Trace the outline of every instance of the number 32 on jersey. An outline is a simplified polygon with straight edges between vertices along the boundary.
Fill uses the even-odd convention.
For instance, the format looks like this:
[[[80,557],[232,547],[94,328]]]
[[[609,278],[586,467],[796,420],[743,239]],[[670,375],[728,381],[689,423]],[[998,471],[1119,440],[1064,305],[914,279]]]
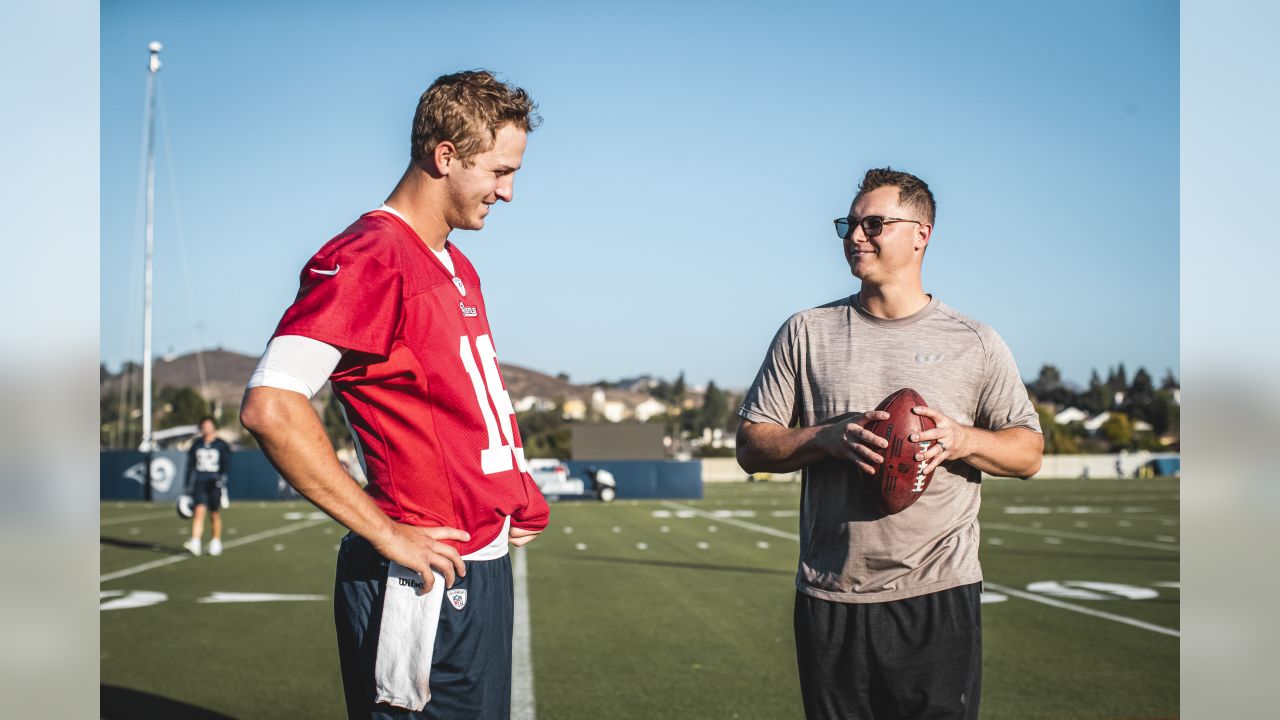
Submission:
[[[487,474],[511,470],[514,464],[521,472],[527,472],[528,468],[523,449],[514,445],[515,412],[508,393],[503,387],[498,370],[495,350],[489,335],[485,334],[475,339],[475,349],[473,353],[471,338],[465,335],[460,337],[459,353],[463,365],[471,380],[478,404],[488,432],[488,447],[480,452],[482,473]]]

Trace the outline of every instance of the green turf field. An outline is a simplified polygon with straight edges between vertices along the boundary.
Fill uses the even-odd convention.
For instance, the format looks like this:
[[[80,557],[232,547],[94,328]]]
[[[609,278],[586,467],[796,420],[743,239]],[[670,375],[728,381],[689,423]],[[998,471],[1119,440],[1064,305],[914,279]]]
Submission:
[[[802,718],[790,630],[799,485],[757,483],[707,486],[705,500],[555,504],[549,531],[526,550],[533,683],[537,713],[543,720],[585,718]],[[226,511],[226,552],[220,557],[188,558],[179,547],[187,531],[168,506],[103,502],[101,652],[104,717],[343,717],[330,600],[338,526],[299,503],[242,503]],[[1178,485],[1175,479],[988,481],[984,486],[982,558],[988,591],[984,601],[984,718],[1171,718],[1178,714]],[[269,599],[247,593],[276,593],[287,598]]]

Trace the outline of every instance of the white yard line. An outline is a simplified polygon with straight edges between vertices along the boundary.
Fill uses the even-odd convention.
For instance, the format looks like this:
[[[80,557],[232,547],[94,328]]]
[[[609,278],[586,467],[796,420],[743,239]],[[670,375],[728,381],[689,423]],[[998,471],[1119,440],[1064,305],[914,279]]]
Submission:
[[[261,540],[275,537],[318,525],[326,520],[309,520],[250,535],[223,543],[224,549],[230,549]],[[110,581],[190,559],[191,555],[184,554],[167,557],[102,575],[99,579],[100,583]]]
[[[1180,637],[1179,631],[1155,625],[1123,616],[1093,609],[984,581],[984,587],[1013,596],[1039,603],[1108,620],[1175,637]],[[730,518],[713,518],[720,522],[799,542],[799,535]],[[704,517],[714,517],[710,514],[685,505],[664,501],[662,504],[675,509],[690,510]],[[1143,543],[1142,546],[1150,546],[1165,550],[1176,549],[1153,543]],[[1051,533],[1045,532],[1041,534],[1068,536],[1076,534]],[[1114,538],[1104,538],[1098,541],[1119,540]],[[984,523],[983,528],[989,528],[993,525]],[[1016,528],[1022,530],[1026,528]]]
[[[513,548],[514,612],[515,610],[512,644],[512,661],[511,720],[535,720],[536,714],[531,656],[529,600],[527,585],[527,562],[524,548]]]
[[[1078,605],[989,582],[984,582],[984,587],[1012,596],[1066,610],[1104,619],[1161,634],[1180,638],[1180,631],[1156,625],[1124,616],[1114,614]]]
[[[166,512],[156,512],[110,519],[100,521],[100,527],[154,519],[169,518],[177,518],[176,511],[171,510]]]
[[[798,534],[788,532],[774,528],[744,521],[734,518],[717,516],[712,513],[699,510],[690,506],[663,500],[662,505],[674,509],[692,512],[701,517],[715,520],[721,523],[733,525],[746,529],[798,542],[800,538]]]
[[[1102,543],[1161,550],[1173,552],[1180,552],[1179,546],[1170,544],[1127,539],[1109,536],[1103,536],[1080,533],[1071,531],[1028,528],[1023,526],[1001,523],[982,522],[981,527],[984,531],[991,530],[1006,532],[1019,532],[1028,534],[1066,538],[1090,542]]]

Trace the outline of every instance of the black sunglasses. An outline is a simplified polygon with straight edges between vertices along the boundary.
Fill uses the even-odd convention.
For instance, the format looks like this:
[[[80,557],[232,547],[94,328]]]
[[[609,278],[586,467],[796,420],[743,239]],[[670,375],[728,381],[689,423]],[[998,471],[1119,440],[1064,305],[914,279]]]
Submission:
[[[885,224],[900,222],[911,222],[922,225],[920,221],[898,218],[879,216],[867,216],[856,222],[853,217],[838,218],[834,220],[837,235],[843,240],[848,240],[852,231],[852,227],[856,224],[861,226],[867,238],[878,237],[882,232]]]

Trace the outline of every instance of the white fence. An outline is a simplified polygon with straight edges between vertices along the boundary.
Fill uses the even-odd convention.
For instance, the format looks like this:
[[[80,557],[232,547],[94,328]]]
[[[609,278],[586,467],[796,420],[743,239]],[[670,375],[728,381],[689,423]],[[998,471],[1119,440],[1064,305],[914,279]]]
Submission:
[[[1138,469],[1152,460],[1166,458],[1176,458],[1180,455],[1175,452],[1155,453],[1143,451],[1128,453],[1097,455],[1045,455],[1041,470],[1035,477],[1042,478],[1103,478],[1134,477],[1137,473]]]
[[[1178,453],[1154,453],[1144,452],[1092,455],[1045,455],[1041,470],[1035,477],[1040,478],[1103,478],[1134,477],[1140,467],[1154,459],[1178,457]],[[706,458],[702,460],[703,482],[740,482],[748,479],[748,474],[741,469],[734,458]],[[757,479],[767,479],[771,481],[799,481],[800,472],[757,475]]]

